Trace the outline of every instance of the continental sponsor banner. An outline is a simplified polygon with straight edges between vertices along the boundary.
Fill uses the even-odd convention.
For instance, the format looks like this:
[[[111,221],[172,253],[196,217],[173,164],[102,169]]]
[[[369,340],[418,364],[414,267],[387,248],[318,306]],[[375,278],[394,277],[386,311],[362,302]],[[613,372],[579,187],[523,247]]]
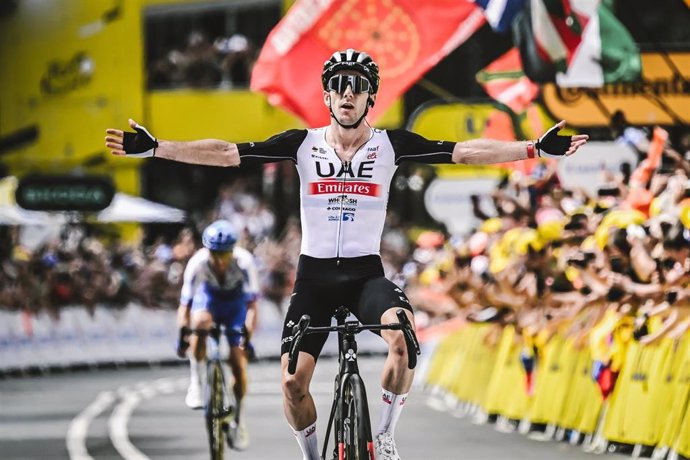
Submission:
[[[544,85],[542,95],[544,104],[555,118],[567,120],[570,126],[579,127],[609,126],[611,114],[619,110],[624,112],[628,121],[635,125],[665,125],[690,124],[690,52],[674,52],[670,53],[642,53],[642,80],[637,82],[607,84],[600,88],[562,88],[553,83]]]

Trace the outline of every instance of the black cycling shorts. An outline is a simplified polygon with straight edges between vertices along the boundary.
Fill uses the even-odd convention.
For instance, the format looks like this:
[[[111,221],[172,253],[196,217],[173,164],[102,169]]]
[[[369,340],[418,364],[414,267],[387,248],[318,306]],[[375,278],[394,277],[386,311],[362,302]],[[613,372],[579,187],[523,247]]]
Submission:
[[[320,259],[301,255],[298,264],[296,280],[284,324],[281,345],[281,355],[289,352],[293,327],[298,323],[302,315],[307,314],[311,317],[310,326],[319,327],[330,326],[332,317],[338,307],[345,306],[362,324],[380,324],[382,315],[390,308],[397,307],[412,311],[412,307],[402,289],[384,277],[384,272],[379,255],[374,255],[352,258],[330,259]],[[300,349],[317,359],[327,339],[327,334],[308,334],[302,340]]]

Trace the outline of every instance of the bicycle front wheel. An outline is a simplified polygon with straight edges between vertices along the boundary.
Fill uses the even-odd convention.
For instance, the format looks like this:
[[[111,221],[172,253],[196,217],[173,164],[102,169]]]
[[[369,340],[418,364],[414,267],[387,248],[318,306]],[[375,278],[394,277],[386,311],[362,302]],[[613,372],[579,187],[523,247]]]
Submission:
[[[223,425],[225,420],[224,407],[224,381],[222,369],[220,362],[215,362],[209,365],[208,378],[208,388],[206,398],[205,416],[210,448],[211,460],[222,460],[224,455],[224,429]]]
[[[372,439],[368,407],[365,388],[360,376],[355,374],[347,379],[342,388],[342,396],[339,403],[340,407],[339,414],[339,435],[338,456],[339,460],[374,460],[374,451]]]

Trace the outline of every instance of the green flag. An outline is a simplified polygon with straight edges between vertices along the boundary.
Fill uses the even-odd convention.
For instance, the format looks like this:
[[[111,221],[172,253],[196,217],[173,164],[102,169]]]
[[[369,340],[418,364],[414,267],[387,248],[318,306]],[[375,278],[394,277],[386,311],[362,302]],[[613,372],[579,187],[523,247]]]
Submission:
[[[566,72],[557,74],[556,80],[559,86],[572,87],[600,87],[607,83],[637,81],[641,76],[641,62],[639,50],[631,35],[616,17],[606,4],[602,2],[596,6],[583,31],[582,39],[569,64]],[[582,0],[572,1],[573,7]]]

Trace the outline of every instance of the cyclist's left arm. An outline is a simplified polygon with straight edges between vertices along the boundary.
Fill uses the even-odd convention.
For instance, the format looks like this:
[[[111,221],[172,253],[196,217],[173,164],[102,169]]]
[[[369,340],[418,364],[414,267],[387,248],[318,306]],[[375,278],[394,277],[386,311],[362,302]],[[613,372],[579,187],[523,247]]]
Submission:
[[[539,139],[535,141],[502,141],[491,139],[475,139],[456,143],[447,141],[435,141],[429,140],[417,134],[404,130],[397,130],[389,131],[389,137],[396,153],[396,163],[403,161],[412,161],[428,163],[444,163],[487,164],[508,162],[537,157],[562,157],[574,154],[588,139],[588,135],[563,136],[557,135],[561,128],[566,125],[563,121],[553,127]]]

